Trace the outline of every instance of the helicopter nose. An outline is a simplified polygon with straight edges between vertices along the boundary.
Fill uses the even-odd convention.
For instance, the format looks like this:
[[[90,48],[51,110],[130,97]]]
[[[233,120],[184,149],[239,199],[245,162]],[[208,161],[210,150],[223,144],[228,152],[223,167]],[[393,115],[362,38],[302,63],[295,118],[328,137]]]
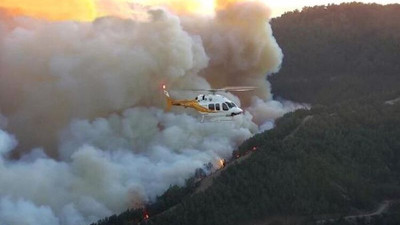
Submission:
[[[234,116],[239,115],[243,113],[243,110],[238,107],[234,107],[236,108],[233,108],[233,113],[232,111],[231,116]]]
[[[237,114],[242,114],[243,112],[243,110],[241,108],[237,107],[237,108],[236,112],[237,110],[236,114],[239,115]]]

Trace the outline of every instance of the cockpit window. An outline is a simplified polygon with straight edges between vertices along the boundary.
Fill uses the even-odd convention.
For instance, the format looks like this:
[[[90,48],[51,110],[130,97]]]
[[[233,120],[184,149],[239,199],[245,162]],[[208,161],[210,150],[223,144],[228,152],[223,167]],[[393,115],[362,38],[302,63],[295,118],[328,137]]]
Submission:
[[[227,102],[225,103],[230,107],[228,108],[233,108],[234,107],[233,103]]]
[[[215,105],[213,104],[209,104],[208,106],[209,110],[215,110]]]
[[[227,105],[228,104],[224,103],[223,103],[222,107],[223,105],[223,110],[226,111],[228,111],[229,110]]]

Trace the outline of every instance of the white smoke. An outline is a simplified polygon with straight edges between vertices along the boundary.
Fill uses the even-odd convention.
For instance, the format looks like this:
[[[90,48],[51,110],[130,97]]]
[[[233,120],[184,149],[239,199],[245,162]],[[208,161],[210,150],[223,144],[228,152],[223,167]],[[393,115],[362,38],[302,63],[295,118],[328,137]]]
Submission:
[[[270,100],[266,101],[261,99],[257,97],[253,97],[252,100],[251,106],[246,109],[254,116],[253,121],[257,123],[262,125],[266,122],[269,122],[277,119],[281,117],[286,113],[294,111],[298,109],[306,109],[310,108],[310,104],[302,104],[282,99],[278,101],[276,100]]]
[[[21,24],[6,34],[2,51],[0,73],[0,103],[9,121],[9,130],[17,134],[24,148],[32,147],[39,143],[48,147],[53,147],[59,130],[63,128],[72,118],[92,118],[136,105],[151,105],[162,106],[164,100],[160,94],[161,82],[173,83],[179,80],[180,84],[190,87],[209,87],[204,79],[195,75],[199,70],[207,66],[208,59],[199,37],[192,37],[183,30],[177,17],[161,11],[153,11],[153,21],[143,22],[113,18],[104,18],[89,24],[71,22],[51,23],[24,18],[17,21]]]
[[[14,136],[9,135],[9,134],[2,130],[0,130],[0,156],[1,156],[0,160],[14,148],[17,144],[17,142]]]
[[[64,22],[50,22],[28,18],[17,18],[0,15],[0,110],[0,176],[0,225],[37,224],[73,225],[86,224],[124,210],[129,207],[137,207],[161,194],[172,184],[182,185],[189,176],[198,168],[209,162],[216,163],[219,158],[229,158],[232,152],[238,145],[258,131],[258,126],[274,119],[286,112],[285,106],[271,101],[270,88],[265,78],[267,74],[278,70],[283,55],[273,36],[267,19],[270,14],[267,9],[254,2],[240,4],[218,12],[215,18],[201,18],[197,16],[181,18],[163,10],[149,10],[149,20],[122,19],[109,17],[98,19],[92,23]],[[232,99],[246,107],[251,106],[243,116],[237,117],[231,122],[201,123],[192,111],[178,108],[172,113],[163,112],[164,98],[159,88],[164,84],[173,89],[204,88],[238,85],[255,85],[260,88],[255,92],[239,97],[229,94]],[[194,98],[193,94],[176,92],[174,98]]]
[[[14,225],[31,224],[52,225],[56,225],[60,224],[58,219],[56,218],[51,209],[47,206],[35,206],[32,202],[23,200],[22,199],[14,200],[7,198],[0,198],[0,220],[1,218],[0,224],[8,225],[10,224]]]
[[[106,119],[98,119],[92,122],[81,120],[73,122],[64,134],[65,139],[61,147],[63,161],[57,161],[46,156],[39,150],[34,151],[15,163],[7,162],[0,166],[0,182],[2,186],[0,194],[2,201],[2,209],[16,208],[34,218],[39,218],[44,215],[56,215],[61,224],[82,224],[92,222],[116,212],[122,211],[128,207],[138,206],[161,194],[171,184],[184,184],[185,179],[198,168],[202,167],[205,162],[215,162],[221,157],[229,157],[231,153],[239,143],[252,136],[252,132],[246,127],[253,124],[242,124],[241,119],[230,123],[219,123],[217,127],[212,123],[200,123],[197,119],[187,115],[166,114],[162,110],[153,108],[133,108],[124,112],[122,117],[113,115]],[[3,145],[2,152],[9,152],[15,144],[15,139],[3,132],[0,140]],[[10,224],[19,224],[19,218],[0,214],[1,221],[10,221]],[[146,134],[139,134],[145,130]],[[139,130],[142,125],[143,129]]]
[[[183,22],[184,28],[194,34],[200,35],[203,41],[205,50],[210,58],[210,62],[207,68],[201,71],[201,76],[205,77],[207,81],[217,87],[230,86],[253,86],[257,87],[255,92],[240,94],[242,105],[249,106],[254,95],[266,101],[272,100],[270,85],[266,79],[266,74],[271,74],[279,70],[283,56],[282,52],[275,39],[270,25],[265,20],[271,16],[271,11],[263,4],[259,2],[239,2],[224,10],[217,11],[215,20],[211,21],[207,18],[189,17],[184,17]]]

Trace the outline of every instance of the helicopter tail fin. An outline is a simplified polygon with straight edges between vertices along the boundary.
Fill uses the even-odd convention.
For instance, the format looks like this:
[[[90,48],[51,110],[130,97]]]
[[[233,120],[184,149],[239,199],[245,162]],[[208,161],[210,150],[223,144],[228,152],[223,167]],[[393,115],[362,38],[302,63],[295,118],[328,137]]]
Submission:
[[[163,85],[163,91],[166,98],[167,103],[166,110],[166,111],[170,111],[173,104],[173,100],[170,96],[168,92],[165,87],[165,85]]]
[[[164,93],[166,93],[166,100],[167,102],[166,111],[170,111],[173,104],[173,100],[169,97],[168,92],[165,91]]]

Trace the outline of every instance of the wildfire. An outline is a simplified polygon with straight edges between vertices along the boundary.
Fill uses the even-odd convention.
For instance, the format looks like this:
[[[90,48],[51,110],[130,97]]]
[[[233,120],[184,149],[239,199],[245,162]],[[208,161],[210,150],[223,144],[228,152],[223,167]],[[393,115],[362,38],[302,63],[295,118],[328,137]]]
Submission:
[[[143,211],[143,218],[144,220],[148,220],[150,217],[148,212],[145,208]]]
[[[226,163],[225,159],[219,159],[219,167],[220,169],[225,167]]]
[[[238,2],[242,2],[247,0],[34,0],[36,1],[28,0],[0,0],[0,9],[2,8],[6,10],[9,14],[19,16],[26,16],[54,21],[72,20],[81,21],[92,21],[98,17],[110,15],[126,18],[131,18],[136,17],[140,10],[147,7],[159,6],[164,7],[178,14],[199,14],[212,15],[215,10],[220,10]]]

